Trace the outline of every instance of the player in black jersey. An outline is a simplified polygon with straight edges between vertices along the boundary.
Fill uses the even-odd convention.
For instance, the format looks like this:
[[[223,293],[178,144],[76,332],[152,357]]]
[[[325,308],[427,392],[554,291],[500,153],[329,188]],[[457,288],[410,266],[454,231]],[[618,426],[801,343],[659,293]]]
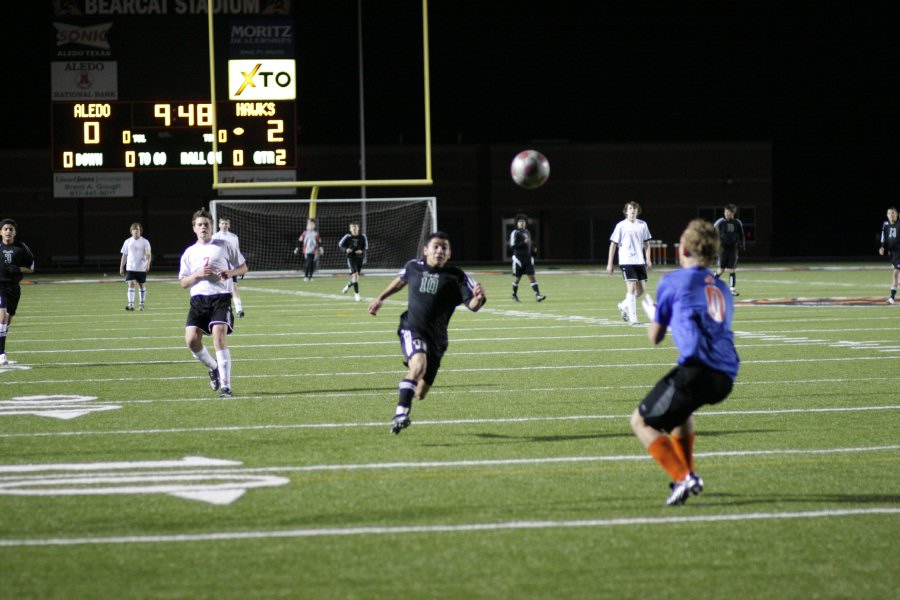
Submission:
[[[729,272],[729,286],[734,297],[740,295],[736,290],[736,268],[738,260],[738,245],[742,251],[746,249],[746,240],[742,222],[736,218],[737,206],[733,204],[729,204],[724,207],[724,216],[718,219],[713,225],[719,231],[720,245],[720,251],[718,257],[718,266],[715,277],[719,278],[726,268]]]
[[[16,242],[17,223],[12,219],[7,218],[0,221],[0,367],[9,365],[6,353],[5,346],[11,320],[16,313],[21,293],[20,283],[24,275],[34,272],[34,257],[27,245],[22,242]]]
[[[359,278],[364,260],[365,254],[368,247],[367,237],[360,232],[360,226],[358,222],[354,221],[349,224],[349,232],[342,237],[338,245],[346,253],[348,269],[350,276],[350,280],[343,288],[342,293],[346,294],[351,287],[354,289],[355,300],[360,302],[359,285]]]
[[[520,214],[516,216],[516,229],[510,233],[509,244],[512,256],[512,268],[514,280],[512,286],[512,301],[519,302],[518,293],[519,283],[522,275],[527,275],[537,302],[543,301],[547,298],[540,293],[538,281],[536,282],[534,257],[536,250],[532,243],[532,237],[530,232],[527,228],[528,222],[528,216]]]
[[[446,232],[436,232],[429,235],[424,245],[424,258],[410,260],[398,275],[368,307],[369,313],[375,316],[386,298],[408,286],[408,309],[401,315],[398,333],[408,373],[399,384],[399,399],[391,430],[395,435],[410,425],[409,414],[413,399],[424,399],[433,384],[443,356],[448,346],[448,324],[457,306],[463,304],[473,312],[479,311],[487,300],[482,285],[468,277],[460,268],[446,265],[451,255],[450,243]]]
[[[900,277],[900,241],[898,241],[898,211],[896,207],[889,207],[886,213],[887,220],[883,224],[880,243],[879,254],[889,256],[893,267],[890,295],[887,301],[889,305],[894,303]]]

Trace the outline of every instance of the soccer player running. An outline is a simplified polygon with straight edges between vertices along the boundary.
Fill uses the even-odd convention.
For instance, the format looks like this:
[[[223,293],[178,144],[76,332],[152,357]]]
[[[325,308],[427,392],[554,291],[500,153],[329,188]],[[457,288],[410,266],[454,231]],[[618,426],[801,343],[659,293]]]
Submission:
[[[391,429],[392,433],[398,434],[411,424],[409,416],[413,399],[424,399],[435,380],[442,358],[448,347],[448,324],[457,306],[462,304],[475,313],[486,303],[486,297],[482,285],[468,277],[460,268],[446,265],[451,256],[450,240],[445,232],[434,232],[427,237],[424,248],[424,259],[410,259],[398,275],[368,307],[369,314],[376,316],[385,299],[408,286],[408,309],[401,314],[398,334],[408,373],[399,383],[399,399]]]
[[[230,230],[231,224],[231,220],[227,218],[219,218],[218,223],[219,230],[213,235],[213,239],[223,239],[232,245],[240,252],[239,237]],[[239,318],[244,318],[244,313],[242,306],[242,301],[240,297],[237,282],[238,277],[232,277],[232,294],[235,310]]]
[[[518,295],[519,282],[523,274],[528,277],[537,302],[543,301],[547,298],[539,292],[539,285],[536,281],[534,255],[536,251],[532,243],[532,237],[530,232],[527,228],[528,222],[528,216],[520,213],[516,218],[516,228],[511,232],[508,245],[511,249],[512,257],[512,269],[514,279],[512,285],[512,301],[520,302]]]
[[[697,219],[690,222],[680,238],[679,261],[682,268],[666,275],[660,280],[656,305],[648,296],[641,303],[650,321],[647,331],[650,341],[659,345],[670,326],[679,354],[676,366],[663,377],[641,402],[630,418],[632,430],[650,454],[672,479],[671,492],[666,501],[666,505],[681,505],[692,495],[703,491],[703,480],[696,474],[693,453],[695,432],[692,414],[703,405],[721,403],[731,392],[739,367],[739,359],[734,345],[731,327],[734,302],[726,284],[715,277],[708,267],[715,261],[719,246],[717,230],[708,221]]]
[[[890,258],[893,268],[890,295],[886,302],[889,304],[895,304],[897,288],[900,281],[900,241],[898,241],[898,213],[897,208],[893,206],[887,209],[886,215],[887,219],[883,224],[880,243],[879,254],[883,256],[887,254]]]
[[[746,250],[746,240],[742,222],[736,218],[737,208],[735,204],[729,204],[724,207],[724,216],[719,218],[713,225],[718,231],[720,239],[720,250],[718,256],[718,265],[715,277],[719,278],[726,268],[729,272],[729,285],[732,295],[736,296],[740,295],[736,290],[736,268],[738,260],[738,245],[740,244],[741,250]]]
[[[637,299],[645,292],[645,284],[648,279],[648,271],[652,266],[649,240],[652,239],[646,222],[637,218],[642,210],[637,202],[631,201],[624,206],[623,211],[626,218],[617,224],[611,236],[608,258],[607,272],[612,275],[614,258],[618,248],[618,260],[626,285],[626,294],[624,299],[618,306],[622,318],[631,325],[639,325],[637,313]]]
[[[343,288],[342,293],[345,295],[352,286],[354,290],[355,301],[359,302],[361,299],[359,292],[359,278],[368,244],[367,237],[360,232],[360,226],[358,222],[354,221],[349,224],[349,232],[342,237],[338,245],[346,254],[350,280]]]
[[[192,226],[198,240],[186,249],[181,258],[179,280],[182,288],[190,288],[191,297],[185,332],[185,340],[194,357],[209,369],[210,383],[213,391],[220,390],[219,398],[231,398],[231,356],[227,344],[227,336],[233,331],[232,296],[232,278],[248,272],[246,260],[234,246],[222,239],[213,239],[211,215],[204,209],[200,209],[192,216]],[[212,357],[203,343],[203,334],[212,335],[216,356]]]
[[[120,252],[121,256],[119,273],[124,276],[127,286],[127,303],[125,310],[134,312],[135,288],[139,286],[139,310],[144,311],[146,296],[146,280],[152,261],[152,255],[150,243],[147,239],[142,237],[142,225],[136,221],[130,227],[131,236],[125,240]]]
[[[10,365],[6,353],[6,343],[10,325],[13,317],[16,313],[21,294],[20,282],[25,274],[34,273],[34,257],[30,249],[25,243],[15,241],[17,230],[17,223],[12,219],[7,218],[0,221],[0,367]]]

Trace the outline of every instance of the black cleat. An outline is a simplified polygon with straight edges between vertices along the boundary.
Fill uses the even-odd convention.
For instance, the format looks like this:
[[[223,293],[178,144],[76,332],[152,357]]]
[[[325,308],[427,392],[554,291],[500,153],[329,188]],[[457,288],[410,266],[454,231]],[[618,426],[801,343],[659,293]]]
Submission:
[[[547,296],[538,294],[537,296],[536,294],[536,300],[537,302],[541,302],[545,300]]]
[[[517,295],[515,294],[514,293],[511,297],[511,299],[515,302],[521,302]]]
[[[227,387],[223,387],[220,392],[218,396],[220,398],[227,399],[232,398],[232,393],[231,389]]]
[[[214,391],[219,390],[220,386],[219,371],[217,367],[209,371],[210,383],[211,389]]]
[[[134,307],[133,304],[127,304],[125,308],[126,311],[134,311]]]
[[[404,415],[396,415],[393,420],[391,430],[392,434],[398,434],[404,429],[410,426],[411,422],[408,415]]]
[[[240,318],[243,318],[244,316],[244,310],[243,312],[242,310],[237,312],[237,316]]]

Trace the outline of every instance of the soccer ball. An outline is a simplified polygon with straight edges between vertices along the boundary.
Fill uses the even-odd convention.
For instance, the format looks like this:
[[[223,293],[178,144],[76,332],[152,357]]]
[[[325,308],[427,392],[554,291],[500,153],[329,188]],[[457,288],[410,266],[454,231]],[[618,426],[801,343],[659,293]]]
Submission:
[[[527,189],[536,189],[545,183],[549,177],[550,171],[549,163],[546,157],[536,150],[529,149],[518,153],[514,158],[510,166],[510,173],[513,180],[517,185]]]

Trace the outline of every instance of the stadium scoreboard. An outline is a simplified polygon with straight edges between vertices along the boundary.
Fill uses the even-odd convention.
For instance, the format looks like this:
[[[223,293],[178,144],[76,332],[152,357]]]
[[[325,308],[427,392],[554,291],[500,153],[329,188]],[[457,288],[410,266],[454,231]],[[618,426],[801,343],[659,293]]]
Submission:
[[[214,116],[211,103],[166,101],[86,101],[52,102],[52,163],[54,172],[115,171],[209,168],[214,163],[224,168],[283,169],[296,167],[296,117],[294,101],[218,101]],[[216,140],[216,153],[212,152],[214,135]]]

